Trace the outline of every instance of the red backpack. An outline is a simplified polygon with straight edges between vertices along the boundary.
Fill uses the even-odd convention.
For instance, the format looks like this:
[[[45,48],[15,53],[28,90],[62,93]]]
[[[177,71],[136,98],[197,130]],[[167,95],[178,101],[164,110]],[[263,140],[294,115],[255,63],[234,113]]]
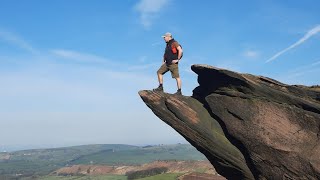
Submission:
[[[171,49],[172,53],[176,54],[177,52],[178,54],[178,50],[174,45],[174,43],[171,44]],[[183,53],[182,51],[181,57],[180,60],[183,56]],[[179,43],[179,45],[181,48],[182,50],[182,47]]]

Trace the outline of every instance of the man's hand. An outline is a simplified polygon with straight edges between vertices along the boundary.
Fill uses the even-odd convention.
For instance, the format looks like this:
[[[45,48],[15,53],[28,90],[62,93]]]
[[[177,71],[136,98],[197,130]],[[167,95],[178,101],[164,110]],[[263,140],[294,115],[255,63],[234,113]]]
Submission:
[[[172,64],[175,64],[179,62],[179,60],[177,58],[176,60],[172,60]]]
[[[181,47],[182,46],[178,46],[177,49],[179,53],[178,54],[178,59],[180,60],[182,56],[183,51]]]
[[[162,65],[166,62],[164,58],[162,60]]]

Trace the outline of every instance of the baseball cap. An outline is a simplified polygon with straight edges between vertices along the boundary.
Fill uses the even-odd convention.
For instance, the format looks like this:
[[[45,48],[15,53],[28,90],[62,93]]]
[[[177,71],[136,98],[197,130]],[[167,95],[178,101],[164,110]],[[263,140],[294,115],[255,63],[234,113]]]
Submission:
[[[165,37],[172,37],[172,34],[169,32],[166,33],[162,36],[160,36],[164,38]]]

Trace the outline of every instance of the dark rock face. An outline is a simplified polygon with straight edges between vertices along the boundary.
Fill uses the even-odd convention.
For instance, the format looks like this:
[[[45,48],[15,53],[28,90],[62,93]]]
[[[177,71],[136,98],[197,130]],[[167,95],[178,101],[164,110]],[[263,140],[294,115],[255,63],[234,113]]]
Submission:
[[[318,87],[290,86],[269,78],[247,74],[242,74],[205,65],[192,65],[192,70],[198,74],[199,86],[194,89],[192,97],[169,95],[171,94],[148,91],[139,91],[140,96],[146,104],[159,118],[172,127],[201,152],[206,156],[216,169],[218,173],[229,179],[320,179],[320,92]]]

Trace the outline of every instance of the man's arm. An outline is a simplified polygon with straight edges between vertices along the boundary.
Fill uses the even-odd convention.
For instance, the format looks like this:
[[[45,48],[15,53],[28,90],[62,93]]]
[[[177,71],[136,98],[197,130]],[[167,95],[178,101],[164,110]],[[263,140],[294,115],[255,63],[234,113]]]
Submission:
[[[177,43],[176,47],[178,51],[178,59],[172,61],[172,63],[175,63],[173,64],[178,63],[182,56],[183,51],[180,45]]]
[[[183,51],[180,45],[177,47],[178,53],[178,60],[180,60],[182,56]]]

